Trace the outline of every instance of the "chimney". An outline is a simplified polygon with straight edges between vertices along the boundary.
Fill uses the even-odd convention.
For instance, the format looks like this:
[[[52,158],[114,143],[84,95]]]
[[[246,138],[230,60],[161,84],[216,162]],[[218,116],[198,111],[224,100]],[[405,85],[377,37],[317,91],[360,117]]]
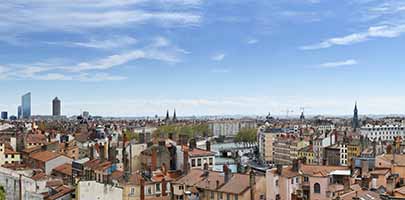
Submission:
[[[361,172],[362,177],[364,177],[368,176],[369,170],[369,162],[366,160],[361,160],[361,170],[362,174]]]
[[[394,195],[395,183],[395,178],[397,178],[393,175],[390,175],[387,180],[387,194],[392,195]]]
[[[249,179],[250,193],[250,199],[252,200],[256,199],[254,198],[255,188],[255,174],[253,170],[250,173]]]
[[[226,165],[223,165],[224,178],[224,182],[227,183],[229,182],[227,181],[229,181],[231,177],[231,173],[229,168],[228,165],[224,164]]]
[[[167,186],[165,178],[163,178],[161,182],[162,186],[162,191],[161,195],[163,196],[167,196],[166,190],[167,190],[166,186]]]
[[[105,154],[104,149],[104,145],[100,143],[99,148],[99,154],[100,158],[99,158],[101,162],[104,162],[105,157],[104,152]]]
[[[189,157],[189,150],[187,146],[183,146],[183,173],[186,174],[188,173]]]
[[[351,190],[350,185],[350,178],[349,176],[345,176],[343,179],[344,192],[346,193],[350,191]]]
[[[89,156],[90,160],[93,160],[94,158],[94,150],[93,145],[92,147],[89,143],[88,145],[89,151]]]
[[[281,164],[277,164],[276,167],[277,167],[276,172],[279,176],[280,174],[281,176],[283,167]]]
[[[194,138],[190,140],[189,143],[189,147],[191,150],[197,147],[196,142],[196,138],[195,140]]]
[[[216,189],[220,188],[219,187],[219,180],[216,180]]]
[[[300,164],[300,160],[296,159],[294,159],[293,162],[292,169],[294,172],[298,172],[299,170]]]
[[[154,171],[156,170],[157,166],[157,151],[156,147],[152,147],[151,150],[152,151],[151,154],[151,170]]]
[[[145,200],[145,183],[143,178],[141,176],[140,181],[140,200]]]
[[[211,142],[207,140],[206,143],[206,151],[211,151]]]

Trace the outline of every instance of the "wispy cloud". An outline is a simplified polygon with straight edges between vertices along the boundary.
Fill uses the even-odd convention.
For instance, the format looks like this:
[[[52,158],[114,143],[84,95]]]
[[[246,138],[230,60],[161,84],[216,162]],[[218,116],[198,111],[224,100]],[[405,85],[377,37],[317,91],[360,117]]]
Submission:
[[[212,60],[217,61],[221,61],[225,58],[225,54],[223,53],[218,53],[220,54],[216,54],[211,57]]]
[[[127,47],[131,45],[136,44],[137,40],[135,38],[128,36],[113,36],[113,37],[103,40],[93,39],[89,39],[91,40],[83,42],[80,42],[64,43],[69,46],[76,46],[88,48],[103,49],[113,49],[118,48]]]
[[[0,7],[0,33],[11,33],[38,32],[55,31],[74,31],[78,32],[96,28],[115,27],[126,27],[131,25],[152,24],[159,26],[190,26],[198,25],[201,21],[201,15],[196,8],[202,2],[197,0],[181,0],[167,1],[161,0],[157,1],[143,0],[78,0],[73,2],[66,0],[55,1],[47,0],[17,0],[13,1],[4,1]],[[178,9],[164,9],[164,5],[176,7]],[[158,5],[153,9],[148,9],[150,5]]]
[[[255,39],[249,39],[247,42],[247,44],[255,44],[259,42],[259,40]]]
[[[7,64],[0,68],[1,76],[2,79],[9,78],[38,80],[70,80],[89,81],[112,80],[122,80],[127,78],[122,76],[111,75],[105,72],[99,72],[102,71],[106,71],[112,68],[122,66],[135,61],[142,60],[153,60],[170,63],[181,62],[181,55],[188,53],[188,52],[175,46],[167,39],[163,37],[159,37],[150,44],[142,48],[129,50],[124,52],[115,54],[102,58],[95,59],[91,61],[72,63],[67,63],[66,61],[55,59],[51,62],[42,62],[18,64]]]
[[[353,59],[349,59],[349,60],[333,62],[327,62],[320,65],[320,68],[335,68],[347,66],[356,65],[359,63],[357,61]]]
[[[363,32],[355,33],[341,37],[339,37],[327,39],[319,43],[311,45],[305,46],[300,47],[301,50],[313,50],[320,49],[329,48],[334,46],[349,45],[366,41],[367,40],[374,38],[394,38],[399,36],[403,33],[405,32],[405,24],[403,25],[390,25],[374,26],[370,27],[367,31]]]
[[[224,68],[214,68],[216,69],[212,69],[211,72],[214,73],[229,73],[230,71],[230,69]]]

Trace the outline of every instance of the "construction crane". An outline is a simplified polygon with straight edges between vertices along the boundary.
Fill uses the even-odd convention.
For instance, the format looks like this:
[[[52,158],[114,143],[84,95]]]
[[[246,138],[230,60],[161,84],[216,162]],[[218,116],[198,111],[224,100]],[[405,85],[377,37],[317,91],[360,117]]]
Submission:
[[[293,110],[287,109],[286,112],[286,118],[288,118],[290,113],[293,113],[295,111]]]

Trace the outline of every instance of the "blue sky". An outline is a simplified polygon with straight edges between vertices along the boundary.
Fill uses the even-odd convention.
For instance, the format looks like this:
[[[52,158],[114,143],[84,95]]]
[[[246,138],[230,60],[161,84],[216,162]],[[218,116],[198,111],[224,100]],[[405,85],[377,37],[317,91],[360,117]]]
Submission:
[[[351,114],[356,100],[361,114],[405,113],[405,97],[402,93],[405,76],[404,59],[405,45],[405,2],[396,0],[217,0],[58,0],[8,0],[0,3],[0,109],[15,113],[22,94],[32,91],[32,114],[51,114],[51,100],[57,95],[62,101],[62,113],[68,115],[78,114],[82,110],[87,110],[94,114],[109,116],[127,116],[164,115],[166,109],[177,109],[178,115],[233,114],[284,114],[288,108],[298,114],[301,107],[306,107],[307,114]]]

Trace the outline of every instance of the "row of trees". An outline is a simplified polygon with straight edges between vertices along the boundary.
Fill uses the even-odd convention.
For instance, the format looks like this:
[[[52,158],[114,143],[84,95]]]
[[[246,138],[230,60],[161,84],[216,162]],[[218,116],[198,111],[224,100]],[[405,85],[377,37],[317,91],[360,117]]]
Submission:
[[[198,137],[203,137],[212,136],[212,131],[209,129],[208,124],[199,124],[181,125],[177,125],[173,124],[175,125],[167,125],[159,126],[155,132],[153,133],[155,136],[168,137],[168,133],[172,133],[174,137],[178,137],[180,134],[189,136],[189,138]]]
[[[245,129],[241,129],[237,134],[235,138],[235,142],[237,143],[240,143],[244,145],[253,145],[257,143],[257,130],[255,129],[243,128]]]

